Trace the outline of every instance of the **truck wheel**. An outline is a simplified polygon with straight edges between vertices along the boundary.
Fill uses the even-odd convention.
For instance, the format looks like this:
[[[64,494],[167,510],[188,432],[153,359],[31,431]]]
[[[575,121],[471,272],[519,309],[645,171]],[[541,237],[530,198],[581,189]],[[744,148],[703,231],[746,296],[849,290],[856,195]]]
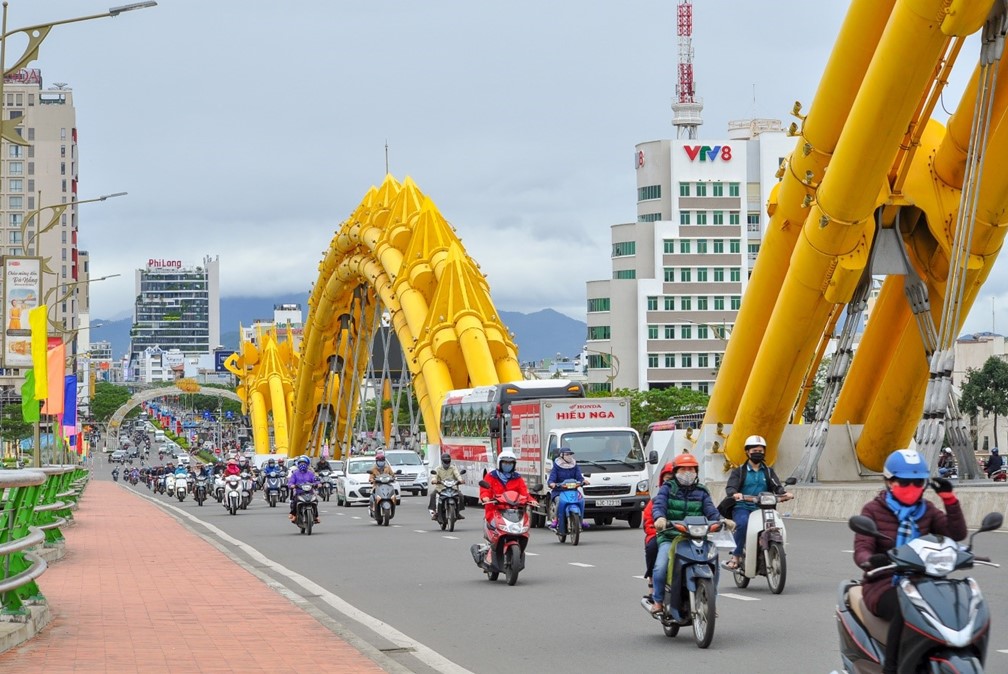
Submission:
[[[631,528],[635,529],[640,528],[642,521],[642,511],[635,511],[629,514],[628,523]]]

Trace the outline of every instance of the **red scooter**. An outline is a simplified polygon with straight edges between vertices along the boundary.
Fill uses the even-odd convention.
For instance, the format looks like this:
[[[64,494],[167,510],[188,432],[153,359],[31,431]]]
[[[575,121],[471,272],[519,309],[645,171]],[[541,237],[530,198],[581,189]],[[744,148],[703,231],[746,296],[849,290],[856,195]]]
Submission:
[[[497,508],[491,521],[485,523],[484,535],[487,542],[480,544],[473,544],[470,550],[475,562],[487,576],[490,581],[496,581],[500,573],[504,572],[508,586],[515,586],[520,572],[525,567],[525,549],[529,541],[530,521],[528,506],[536,504],[535,499],[521,495],[517,491],[509,490],[494,498],[493,505]],[[480,480],[480,487],[489,488],[489,484]]]

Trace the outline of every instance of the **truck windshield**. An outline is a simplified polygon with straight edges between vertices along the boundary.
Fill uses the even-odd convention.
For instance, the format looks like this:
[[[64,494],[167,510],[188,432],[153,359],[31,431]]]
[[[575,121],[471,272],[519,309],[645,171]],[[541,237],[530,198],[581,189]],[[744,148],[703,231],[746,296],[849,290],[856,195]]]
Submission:
[[[562,435],[561,444],[570,447],[574,452],[575,458],[579,463],[600,464],[623,464],[639,470],[644,464],[644,454],[636,434],[626,430],[599,430],[597,431],[584,431]]]

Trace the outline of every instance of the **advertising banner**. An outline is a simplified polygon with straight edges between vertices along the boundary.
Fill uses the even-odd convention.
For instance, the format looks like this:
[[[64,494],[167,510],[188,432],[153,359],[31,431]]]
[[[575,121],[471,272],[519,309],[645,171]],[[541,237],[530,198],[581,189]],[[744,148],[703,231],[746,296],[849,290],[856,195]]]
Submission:
[[[40,305],[41,289],[41,259],[37,257],[22,257],[4,256],[2,264],[3,268],[4,336],[3,365],[7,368],[27,368],[32,366],[31,341],[31,331],[28,321],[28,312]]]

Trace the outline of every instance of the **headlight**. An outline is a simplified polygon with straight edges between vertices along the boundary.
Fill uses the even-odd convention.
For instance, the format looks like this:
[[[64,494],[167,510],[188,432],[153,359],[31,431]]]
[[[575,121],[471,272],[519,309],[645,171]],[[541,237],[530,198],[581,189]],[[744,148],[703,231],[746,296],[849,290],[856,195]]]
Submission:
[[[708,525],[689,525],[688,528],[690,537],[695,538],[700,538],[706,535],[708,530]]]
[[[648,480],[642,480],[637,483],[636,487],[636,491],[639,493],[649,492],[649,484]]]
[[[943,577],[950,573],[954,570],[958,556],[957,552],[953,547],[950,546],[939,549],[929,551],[921,556],[925,566],[925,573],[930,576],[934,576]]]
[[[771,493],[761,493],[759,497],[759,505],[764,506],[772,506],[776,505],[777,501],[777,496]]]

